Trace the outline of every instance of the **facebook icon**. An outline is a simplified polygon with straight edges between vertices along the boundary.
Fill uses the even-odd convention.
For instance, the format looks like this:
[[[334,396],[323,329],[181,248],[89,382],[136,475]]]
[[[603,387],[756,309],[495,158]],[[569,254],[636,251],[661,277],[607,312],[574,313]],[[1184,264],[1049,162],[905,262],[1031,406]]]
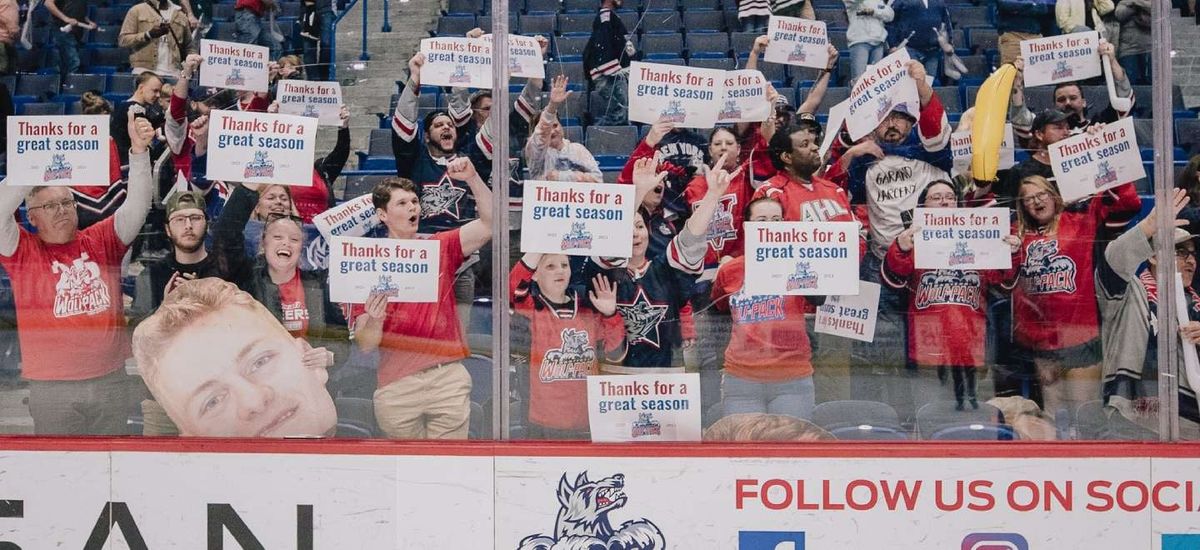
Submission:
[[[739,531],[738,550],[804,550],[804,543],[805,537],[804,532],[784,531]]]
[[[1162,550],[1200,550],[1200,534],[1164,534],[1162,537]]]

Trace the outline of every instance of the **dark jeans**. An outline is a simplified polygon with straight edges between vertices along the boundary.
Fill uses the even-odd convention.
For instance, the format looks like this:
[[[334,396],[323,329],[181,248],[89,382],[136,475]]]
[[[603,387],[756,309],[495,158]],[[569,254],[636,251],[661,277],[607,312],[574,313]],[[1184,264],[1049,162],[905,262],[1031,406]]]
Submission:
[[[306,73],[309,80],[320,81],[329,80],[330,68],[330,38],[333,34],[333,23],[334,15],[330,13],[318,13],[316,25],[320,33],[320,41],[304,39],[304,61],[306,65]]]
[[[80,56],[79,51],[82,46],[82,42],[77,38],[73,32],[64,33],[60,32],[56,29],[52,29],[55,43],[58,52],[60,76],[65,79],[66,75],[78,73],[80,68]]]
[[[1125,71],[1131,85],[1146,85],[1151,83],[1152,74],[1151,63],[1151,53],[1129,55],[1118,58],[1121,66]]]
[[[131,408],[129,396],[130,379],[122,367],[112,373],[98,378],[76,381],[44,381],[30,380],[29,385],[29,406],[36,435],[121,435],[127,433],[127,422]]]

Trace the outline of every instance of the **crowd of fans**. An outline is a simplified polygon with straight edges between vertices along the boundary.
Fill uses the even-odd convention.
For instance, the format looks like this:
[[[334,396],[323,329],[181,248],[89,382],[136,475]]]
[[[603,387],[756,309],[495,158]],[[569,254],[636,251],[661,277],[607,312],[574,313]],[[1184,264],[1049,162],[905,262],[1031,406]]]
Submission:
[[[952,22],[942,0],[847,0],[849,61],[830,46],[830,60],[798,107],[771,88],[768,120],[699,132],[662,120],[649,125],[614,182],[608,182],[588,147],[568,140],[559,114],[580,85],[563,76],[528,80],[512,105],[509,128],[495,128],[490,93],[453,88],[447,109],[421,110],[423,54],[413,56],[390,122],[396,176],[381,179],[370,193],[380,226],[371,237],[436,239],[440,246],[438,294],[430,303],[395,303],[376,293],[363,304],[332,303],[326,271],[310,263],[312,218],[339,203],[333,190],[351,151],[346,107],[334,148],[314,162],[311,180],[292,186],[211,181],[206,176],[209,117],[213,110],[275,111],[274,83],[281,79],[326,77],[317,46],[305,60],[281,50],[269,0],[237,0],[237,39],[272,48],[271,93],[202,90],[193,82],[202,65],[192,31],[203,27],[212,5],[150,0],[129,10],[120,34],[138,84],[130,97],[114,106],[95,92],[82,96],[82,113],[111,115],[111,187],[0,187],[0,250],[0,263],[11,278],[31,417],[38,434],[125,434],[133,402],[145,435],[324,436],[338,432],[341,399],[370,399],[374,406],[369,428],[392,438],[466,438],[473,417],[470,330],[472,305],[487,294],[494,263],[511,266],[511,305],[518,419],[528,438],[588,438],[587,375],[700,371],[706,422],[741,413],[770,413],[813,421],[820,403],[845,398],[890,405],[897,435],[917,425],[922,407],[947,400],[968,419],[981,410],[1004,438],[1147,437],[1157,428],[1156,215],[1186,219],[1172,237],[1192,320],[1181,328],[1186,344],[1200,343],[1200,297],[1191,288],[1200,218],[1198,160],[1184,172],[1175,201],[1144,215],[1132,182],[1070,204],[1063,202],[1050,167],[1047,146],[1129,116],[1129,111],[1086,105],[1080,82],[1056,85],[1053,105],[1028,105],[1018,75],[1008,111],[1019,147],[1030,154],[994,182],[975,181],[952,167],[950,133],[971,129],[971,109],[954,128],[931,82],[953,71]],[[756,296],[746,292],[743,223],[750,221],[851,221],[860,223],[860,280],[882,284],[874,341],[853,343],[813,332],[812,319],[824,296]],[[513,156],[525,179],[634,186],[636,207],[631,258],[587,258],[492,249],[494,185],[521,185],[492,175],[493,139],[507,130]],[[1132,85],[1149,78],[1148,2],[999,1],[1001,60],[1020,66],[1018,41],[1057,32],[1102,31],[1100,55],[1110,60],[1116,97],[1132,100]],[[1000,206],[1012,211],[1012,270],[916,269],[912,208]],[[900,104],[868,135],[854,142],[842,128],[826,128],[820,106],[838,63],[850,63],[852,78],[896,48],[907,48],[920,105]],[[602,0],[584,58],[585,74],[600,97],[590,116],[601,125],[627,125],[629,63],[642,58],[618,12],[622,0]],[[78,71],[78,32],[88,27],[85,2],[46,0],[46,7],[66,28],[57,38],[63,75]],[[739,16],[747,29],[762,31],[771,13],[813,17],[809,1],[740,1]],[[1186,437],[1200,437],[1195,393],[1180,376],[1180,422]],[[326,40],[334,8],[330,2],[305,2],[316,41]],[[770,42],[766,35],[754,42],[746,68],[755,68]],[[5,37],[8,2],[0,0],[0,42]],[[126,359],[132,354],[139,377],[126,377]],[[827,155],[819,147],[830,131],[836,136]]]

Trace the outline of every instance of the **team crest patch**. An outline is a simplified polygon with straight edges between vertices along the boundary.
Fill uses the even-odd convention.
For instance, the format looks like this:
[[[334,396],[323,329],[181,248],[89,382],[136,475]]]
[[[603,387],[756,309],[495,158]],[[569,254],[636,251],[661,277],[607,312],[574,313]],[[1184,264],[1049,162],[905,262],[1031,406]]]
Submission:
[[[269,158],[268,152],[260,150],[255,152],[254,159],[246,163],[244,169],[244,177],[248,178],[265,177],[269,178],[274,177],[274,163]]]
[[[1095,179],[1095,188],[1099,189],[1106,186],[1117,183],[1118,177],[1117,171],[1110,165],[1109,161],[1105,160],[1100,162],[1098,172]]]
[[[649,412],[641,412],[631,426],[631,437],[635,439],[640,437],[657,436],[661,436],[661,423],[653,418],[653,413]]]
[[[646,519],[630,520],[614,528],[607,515],[625,506],[629,499],[624,492],[626,476],[618,474],[596,481],[589,481],[587,471],[579,474],[573,484],[563,474],[558,486],[557,496],[560,506],[553,533],[549,535],[541,534],[528,536],[519,543],[518,550],[662,550],[666,548],[664,535],[654,523]]]
[[[970,248],[968,243],[964,241],[959,241],[955,243],[955,247],[948,258],[948,264],[952,266],[967,264],[975,263],[975,254]]]
[[[1060,255],[1057,240],[1031,242],[1026,251],[1026,259],[1020,270],[1020,278],[1022,286],[1028,294],[1072,293],[1076,290],[1075,278],[1077,269],[1074,260],[1066,256]]]
[[[225,86],[245,86],[245,79],[241,72],[241,68],[232,68],[225,80]]]
[[[669,101],[669,103],[667,108],[660,112],[660,120],[667,122],[681,123],[685,121],[687,117],[687,111],[681,107],[681,101],[675,100]]]
[[[400,288],[393,283],[391,275],[380,274],[377,282],[370,290],[370,294],[381,294],[390,298],[398,297]]]
[[[796,270],[793,274],[789,275],[786,285],[786,290],[790,291],[804,289],[816,289],[819,281],[816,273],[812,271],[809,262],[799,262],[796,266]]]
[[[742,111],[738,106],[736,101],[732,100],[726,100],[722,108],[718,114],[718,120],[725,120],[739,118],[742,116]]]
[[[470,82],[471,78],[469,74],[467,73],[465,65],[460,64],[455,67],[454,72],[449,77],[449,83],[457,83]]]
[[[582,249],[590,250],[592,247],[592,233],[586,230],[584,222],[573,222],[570,231],[564,235],[561,244],[561,250]]]
[[[788,56],[788,63],[803,63],[807,62],[807,56],[802,44],[796,44],[794,49]]]
[[[548,350],[544,356],[539,372],[539,377],[542,382],[554,382],[586,379],[596,361],[596,352],[590,341],[590,337],[588,331],[571,328],[565,328],[560,332],[561,342],[560,347]]]
[[[1073,68],[1064,60],[1059,60],[1050,77],[1054,80],[1073,78],[1074,75]]]
[[[73,170],[72,165],[66,161],[64,154],[53,154],[51,164],[45,168],[43,181],[48,182],[60,180],[70,180],[72,176]]]
[[[442,215],[447,215],[455,219],[459,219],[461,215],[459,202],[466,194],[465,190],[455,186],[448,176],[444,176],[436,185],[425,185],[420,198],[422,210],[422,216],[426,218]]]
[[[304,110],[301,114],[301,116],[315,118],[319,118],[319,113],[315,104],[306,104]]]
[[[111,303],[108,286],[101,277],[101,271],[98,264],[90,259],[87,253],[83,252],[79,258],[74,259],[69,266],[54,260],[51,265],[51,272],[60,276],[55,286],[55,296],[53,313],[56,318],[96,314],[108,310]]]
[[[623,318],[629,343],[631,345],[643,342],[659,348],[659,326],[665,318],[668,308],[665,304],[655,304],[650,302],[643,289],[639,288],[638,293],[633,302],[629,303],[618,303],[617,307]]]

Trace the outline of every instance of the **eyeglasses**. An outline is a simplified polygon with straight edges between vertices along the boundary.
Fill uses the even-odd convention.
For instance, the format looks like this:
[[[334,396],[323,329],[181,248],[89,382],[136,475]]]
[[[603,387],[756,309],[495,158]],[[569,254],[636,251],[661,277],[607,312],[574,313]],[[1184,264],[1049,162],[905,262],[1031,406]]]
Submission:
[[[198,225],[206,221],[206,216],[201,214],[194,214],[190,215],[183,215],[174,217],[169,220],[169,224],[177,226]]]
[[[76,201],[73,199],[66,199],[56,202],[52,202],[36,206],[28,206],[26,210],[33,211],[39,209],[48,214],[56,214],[64,210],[74,210],[76,206]]]
[[[1022,203],[1028,205],[1047,201],[1051,194],[1046,191],[1042,191],[1027,197],[1023,197],[1020,199]]]
[[[1183,248],[1176,248],[1174,252],[1177,259],[1181,260],[1185,260],[1189,258],[1195,259],[1195,249]]]
[[[933,194],[927,195],[926,199],[934,201],[956,201],[957,197],[952,193],[945,194]]]

